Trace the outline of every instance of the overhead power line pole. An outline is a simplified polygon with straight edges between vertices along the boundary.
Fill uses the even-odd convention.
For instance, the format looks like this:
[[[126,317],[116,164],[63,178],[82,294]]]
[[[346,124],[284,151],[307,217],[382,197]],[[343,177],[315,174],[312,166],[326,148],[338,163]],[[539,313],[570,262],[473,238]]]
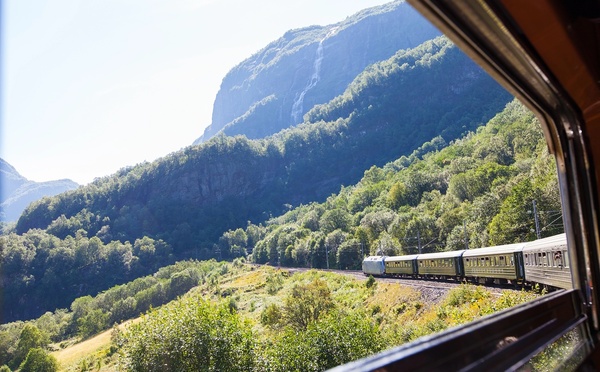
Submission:
[[[535,223],[535,227],[537,239],[541,239],[541,236],[539,222],[538,213],[537,209],[536,200],[533,200],[533,211]]]
[[[463,224],[464,236],[465,249],[469,249],[468,246],[468,238],[466,226],[466,222],[467,221],[463,220]]]

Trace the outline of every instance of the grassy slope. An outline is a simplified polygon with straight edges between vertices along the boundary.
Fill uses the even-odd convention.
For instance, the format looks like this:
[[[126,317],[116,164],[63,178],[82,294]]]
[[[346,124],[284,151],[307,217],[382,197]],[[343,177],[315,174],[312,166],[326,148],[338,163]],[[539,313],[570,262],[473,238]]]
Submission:
[[[337,306],[349,311],[363,309],[370,314],[390,340],[390,346],[409,341],[432,331],[441,331],[443,327],[456,325],[501,308],[507,297],[518,302],[532,298],[531,294],[509,291],[498,299],[484,289],[467,287],[456,290],[447,297],[438,301],[427,300],[415,289],[397,284],[379,283],[373,288],[366,288],[365,281],[346,275],[313,271],[295,273],[267,266],[257,267],[249,265],[233,268],[219,279],[219,283],[209,283],[193,288],[186,296],[199,296],[216,301],[234,301],[241,316],[249,319],[262,339],[276,337],[281,330],[272,330],[260,324],[260,317],[263,310],[272,303],[281,306],[294,284],[308,283],[317,278],[326,280]],[[118,353],[111,353],[111,329],[94,337],[72,345],[53,353],[64,371],[75,371],[86,370],[117,371]],[[119,328],[124,329],[132,322],[144,321],[143,317],[123,323]],[[454,304],[456,298],[464,299],[467,304]],[[439,314],[452,314],[442,320]],[[439,311],[450,306],[452,311]]]

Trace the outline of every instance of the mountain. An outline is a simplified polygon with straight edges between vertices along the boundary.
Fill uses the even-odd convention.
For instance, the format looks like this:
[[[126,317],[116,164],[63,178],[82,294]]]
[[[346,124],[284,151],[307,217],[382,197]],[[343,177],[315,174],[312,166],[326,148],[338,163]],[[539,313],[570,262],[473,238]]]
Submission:
[[[16,169],[4,160],[0,158],[0,221],[16,221],[27,206],[32,202],[47,196],[53,196],[63,192],[76,189],[80,185],[68,179],[44,182],[38,182],[30,181],[18,173]]]
[[[45,229],[59,237],[74,236],[81,229],[108,242],[112,239],[132,242],[144,236],[164,240],[173,246],[174,254],[181,258],[193,254],[199,258],[214,257],[216,240],[226,230],[246,225],[249,220],[259,223],[286,210],[289,206],[323,200],[344,185],[355,184],[372,165],[379,166],[412,152],[424,143],[439,135],[448,143],[486,122],[504,107],[512,97],[444,37],[438,37],[412,49],[399,51],[389,59],[370,66],[353,81],[343,93],[324,105],[316,106],[306,115],[306,123],[261,140],[250,140],[242,136],[232,137],[220,135],[199,146],[192,146],[158,160],[121,170],[115,175],[103,178],[69,193],[41,200],[29,206],[16,225],[17,234],[33,228]]]
[[[224,78],[214,103],[212,121],[195,144],[204,142],[221,131],[230,136],[242,134],[250,138],[262,138],[303,121],[303,115],[315,105],[325,103],[342,93],[346,88],[368,65],[388,59],[399,50],[413,48],[428,40],[440,35],[439,31],[435,28],[411,7],[401,0],[392,3],[364,10],[341,22],[326,26],[313,26],[290,31],[232,69]]]

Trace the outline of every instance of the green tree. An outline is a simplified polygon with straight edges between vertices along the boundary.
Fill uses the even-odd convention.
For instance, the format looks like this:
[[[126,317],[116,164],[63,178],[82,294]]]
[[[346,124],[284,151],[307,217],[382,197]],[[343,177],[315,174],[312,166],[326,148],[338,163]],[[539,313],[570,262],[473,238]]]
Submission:
[[[25,359],[19,368],[20,372],[53,372],[58,371],[59,366],[57,361],[55,357],[46,353],[43,349],[39,348],[32,348],[28,353]]]
[[[361,243],[354,239],[343,242],[340,246],[337,252],[337,259],[339,268],[345,270],[356,270],[360,269],[363,260]]]
[[[305,285],[295,285],[290,294],[285,300],[283,311],[286,324],[297,330],[306,330],[309,324],[316,322],[320,317],[324,315],[329,311],[334,308],[334,303],[331,297],[331,292],[326,282],[317,278],[310,283]]]
[[[387,204],[389,208],[393,209],[397,209],[404,205],[408,204],[408,191],[406,186],[402,181],[398,181],[391,187],[388,193],[387,198]]]
[[[282,314],[280,307],[275,304],[271,304],[265,308],[261,314],[261,324],[274,328],[281,326]]]
[[[265,350],[264,356],[260,361],[259,369],[273,371],[322,371],[372,354],[380,351],[384,348],[385,343],[376,325],[372,322],[371,318],[358,313],[352,315],[334,311],[329,315],[308,326],[306,330],[289,329],[279,338],[275,340],[274,344]]]
[[[143,321],[130,327],[122,336],[124,368],[128,371],[246,371],[253,370],[255,359],[255,342],[251,326],[241,320],[236,312],[231,312],[226,304],[214,305],[200,298],[190,296],[167,305],[158,310],[154,310],[147,314]]]
[[[20,335],[15,354],[14,358],[10,365],[13,366],[18,366],[25,358],[28,354],[30,350],[37,348],[41,348],[45,347],[49,342],[49,337],[38,329],[35,325],[30,324],[26,324],[23,328]]]
[[[102,309],[97,308],[90,311],[84,316],[78,319],[77,322],[78,333],[85,338],[92,336],[106,329],[109,325],[109,314],[104,312]]]
[[[506,244],[525,241],[529,241],[535,239],[534,218],[531,213],[532,207],[532,203],[535,198],[536,191],[533,186],[530,178],[524,178],[511,189],[510,194],[501,204],[500,211],[492,220],[489,225],[490,241],[492,245]]]
[[[343,231],[347,231],[351,220],[351,215],[344,209],[340,208],[336,208],[327,210],[321,217],[319,224],[320,227],[323,232],[328,233],[333,231],[339,229]]]

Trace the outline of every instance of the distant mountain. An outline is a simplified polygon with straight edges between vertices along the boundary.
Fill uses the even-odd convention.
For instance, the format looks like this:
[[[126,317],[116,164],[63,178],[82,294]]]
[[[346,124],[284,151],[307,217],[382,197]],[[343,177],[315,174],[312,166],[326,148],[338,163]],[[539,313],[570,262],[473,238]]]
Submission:
[[[364,10],[341,22],[326,26],[313,26],[290,31],[232,69],[224,78],[214,103],[212,121],[195,144],[202,143],[220,132],[231,136],[241,134],[253,139],[266,137],[283,129],[303,122],[303,115],[317,104],[325,103],[342,93],[346,88],[368,65],[388,59],[399,50],[413,48],[428,40],[440,35],[439,31],[435,28],[411,7],[401,0],[392,3]]]
[[[40,199],[46,196],[53,196],[63,192],[76,189],[80,185],[70,180],[66,179],[44,182],[38,182],[30,181],[18,173],[16,169],[4,160],[0,158],[0,221],[16,221],[27,206],[32,202]]]
[[[199,146],[192,146],[152,162],[121,170],[115,175],[103,178],[72,192],[41,200],[29,206],[18,221],[16,231],[21,234],[32,228],[40,228],[63,238],[84,228],[90,237],[97,236],[105,242],[115,239],[133,242],[144,236],[165,240],[172,245],[176,256],[215,257],[215,241],[226,230],[247,225],[248,221],[261,222],[293,205],[322,201],[342,186],[356,183],[372,165],[381,166],[404,155],[409,155],[425,142],[441,135],[447,143],[485,123],[503,108],[512,97],[446,38],[438,37],[412,49],[399,51],[389,59],[370,66],[353,81],[344,92],[326,104],[316,106],[307,114],[305,123],[260,140],[220,135]]]

